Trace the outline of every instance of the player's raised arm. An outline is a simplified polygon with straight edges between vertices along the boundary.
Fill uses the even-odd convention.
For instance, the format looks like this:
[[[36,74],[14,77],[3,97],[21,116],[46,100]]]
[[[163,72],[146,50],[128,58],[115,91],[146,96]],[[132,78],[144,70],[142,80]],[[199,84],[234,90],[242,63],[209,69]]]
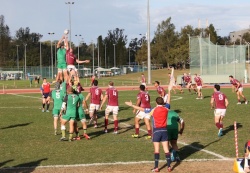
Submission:
[[[134,105],[133,105],[131,101],[129,102],[125,102],[125,104],[133,108],[135,109],[133,110],[139,110],[144,112],[144,108]]]
[[[61,46],[62,41],[63,41],[65,37],[64,34],[60,40],[59,40],[57,44],[57,48],[60,48]]]

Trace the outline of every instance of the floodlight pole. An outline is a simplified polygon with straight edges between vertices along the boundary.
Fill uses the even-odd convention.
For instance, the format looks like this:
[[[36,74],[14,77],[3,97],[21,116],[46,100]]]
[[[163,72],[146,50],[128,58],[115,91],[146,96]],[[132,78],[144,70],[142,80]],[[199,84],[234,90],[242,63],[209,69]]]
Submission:
[[[150,48],[150,17],[149,4],[149,0],[146,2],[148,2],[147,5],[147,39],[148,55],[148,84],[151,84],[151,57],[150,53],[151,55]]]
[[[53,80],[53,55],[52,42],[52,38],[51,41],[51,76]],[[56,33],[51,32],[47,33],[50,35],[54,35]]]
[[[69,33],[69,44],[70,42],[69,46],[71,49],[71,8],[70,8],[72,3],[73,6],[74,2],[65,2],[66,5],[69,5],[69,28],[70,26]]]

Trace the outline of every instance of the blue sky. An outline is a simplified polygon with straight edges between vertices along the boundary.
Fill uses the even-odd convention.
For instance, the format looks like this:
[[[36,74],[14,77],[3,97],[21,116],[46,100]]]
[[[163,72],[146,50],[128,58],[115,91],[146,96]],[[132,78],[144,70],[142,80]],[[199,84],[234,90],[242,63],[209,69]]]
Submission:
[[[20,27],[29,27],[32,32],[36,32],[43,35],[42,41],[53,39],[52,40],[58,39],[62,36],[64,29],[69,28],[69,6],[64,2],[75,2],[71,7],[71,17],[72,41],[77,45],[78,39],[83,39],[88,45],[92,40],[96,43],[96,38],[100,35],[106,36],[109,30],[113,30],[116,28],[124,29],[124,33],[128,36],[128,41],[135,37],[140,38],[140,34],[145,34],[147,30],[147,0],[74,0],[70,1],[60,0],[0,0],[1,4],[0,9],[0,14],[5,15],[5,23],[10,27],[12,37]],[[237,30],[246,29],[250,27],[250,1],[244,0],[171,0],[150,0],[151,40],[157,25],[162,21],[171,16],[173,23],[178,31],[183,27],[189,24],[194,27],[198,27],[198,20],[200,19],[201,26],[205,27],[207,19],[209,24],[212,23],[217,30],[219,35],[226,36],[231,32]],[[48,32],[55,32],[53,36],[48,35]],[[74,35],[76,35],[82,34],[81,38]]]

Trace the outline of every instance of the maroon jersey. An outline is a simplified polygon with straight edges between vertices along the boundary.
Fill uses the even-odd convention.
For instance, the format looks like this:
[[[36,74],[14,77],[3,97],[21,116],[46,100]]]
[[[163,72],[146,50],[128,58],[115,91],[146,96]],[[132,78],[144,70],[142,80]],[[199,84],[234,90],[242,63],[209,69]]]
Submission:
[[[160,86],[157,87],[157,91],[161,96],[165,96],[166,95],[166,91]]]
[[[198,76],[197,75],[194,79],[195,83],[196,81],[197,86],[202,86],[202,79]]]
[[[106,94],[108,97],[108,106],[118,106],[118,93],[117,89],[113,88],[115,87],[111,87],[106,90]]]
[[[96,86],[92,86],[90,89],[91,97],[91,103],[94,104],[100,104],[101,97],[102,91],[101,89]]]
[[[137,95],[137,99],[140,99],[140,107],[145,108],[151,108],[150,101],[150,97],[148,93],[144,91],[140,91]]]
[[[74,53],[69,51],[71,50],[67,50],[66,53],[66,59],[67,65],[74,65],[76,58],[74,54],[72,54]]]
[[[184,80],[186,83],[190,83],[191,82],[191,78],[188,74],[187,76],[184,76]]]
[[[215,108],[218,109],[226,109],[225,101],[227,97],[226,96],[225,94],[219,91],[215,92],[214,92],[212,96],[213,100],[214,98],[215,104]]]
[[[242,87],[241,83],[236,79],[232,79],[231,81],[230,79],[230,83],[234,86],[237,87],[239,85],[236,83],[240,83],[239,88]]]

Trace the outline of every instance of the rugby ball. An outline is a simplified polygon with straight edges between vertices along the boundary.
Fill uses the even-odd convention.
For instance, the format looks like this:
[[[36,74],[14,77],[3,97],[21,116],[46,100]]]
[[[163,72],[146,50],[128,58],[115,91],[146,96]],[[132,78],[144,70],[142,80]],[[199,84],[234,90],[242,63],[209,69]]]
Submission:
[[[69,32],[69,30],[67,29],[66,30],[65,28],[64,33],[66,36]]]

